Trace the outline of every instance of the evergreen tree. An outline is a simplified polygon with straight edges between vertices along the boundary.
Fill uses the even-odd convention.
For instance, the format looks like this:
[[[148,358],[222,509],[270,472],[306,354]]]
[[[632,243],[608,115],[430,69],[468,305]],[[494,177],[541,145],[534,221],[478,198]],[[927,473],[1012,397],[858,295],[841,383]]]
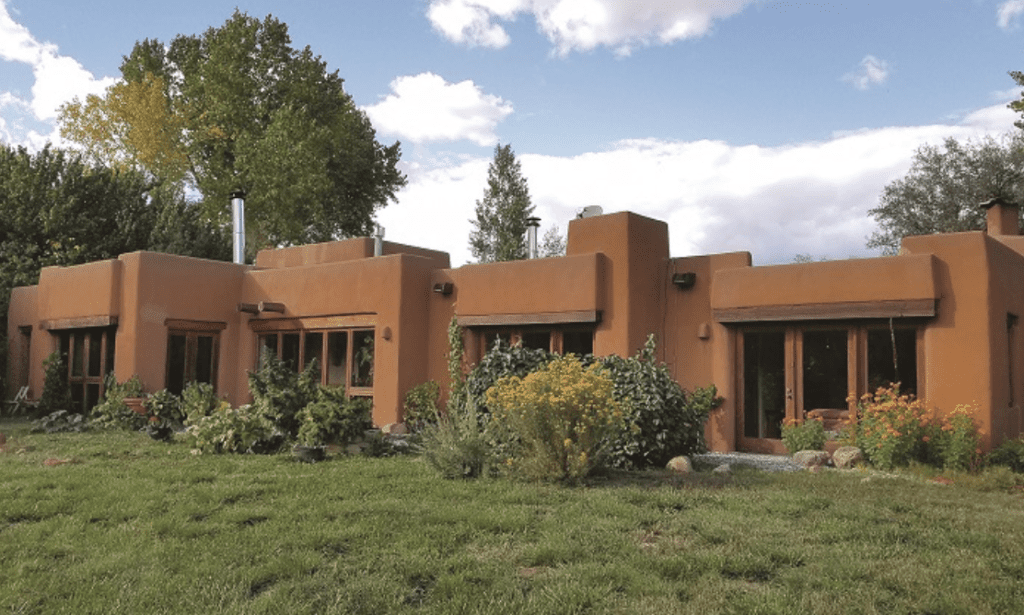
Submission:
[[[525,235],[527,228],[527,219],[532,215],[534,208],[532,204],[526,180],[522,175],[520,165],[509,145],[498,145],[495,149],[494,158],[488,169],[488,185],[483,199],[476,202],[476,219],[471,221],[476,229],[471,232],[469,241],[474,258],[480,263],[526,259],[529,253]]]

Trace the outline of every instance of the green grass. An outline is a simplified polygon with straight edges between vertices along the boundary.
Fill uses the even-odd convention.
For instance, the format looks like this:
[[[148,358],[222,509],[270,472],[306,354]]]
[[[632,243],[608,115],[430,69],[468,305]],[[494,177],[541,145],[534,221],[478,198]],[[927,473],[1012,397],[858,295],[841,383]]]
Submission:
[[[0,423],[0,432],[14,434],[0,458],[0,613],[547,613],[1003,613],[1024,611],[1024,501],[1021,496],[956,484],[939,486],[919,476],[829,472],[770,475],[744,471],[727,480],[706,473],[683,479],[657,473],[618,475],[576,488],[515,483],[502,480],[450,481],[439,478],[416,458],[339,458],[317,465],[298,464],[288,456],[194,456],[184,444],[160,444],[130,432],[28,436],[18,425]]]

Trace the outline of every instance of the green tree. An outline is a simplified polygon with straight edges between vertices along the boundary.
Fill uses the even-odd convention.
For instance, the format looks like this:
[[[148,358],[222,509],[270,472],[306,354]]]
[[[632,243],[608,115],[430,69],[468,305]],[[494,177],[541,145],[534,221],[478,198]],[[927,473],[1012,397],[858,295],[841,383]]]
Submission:
[[[545,258],[552,257],[564,256],[566,252],[567,242],[565,237],[559,231],[557,225],[552,225],[544,234],[539,247],[539,252],[540,256]]]
[[[112,87],[102,96],[64,106],[61,116],[62,134],[99,159],[145,170],[156,187],[172,183],[178,192],[198,191],[204,218],[224,227],[230,222],[229,194],[237,189],[247,191],[247,232],[252,247],[305,243],[371,233],[375,213],[389,202],[407,179],[397,170],[401,145],[382,146],[368,119],[343,89],[343,80],[308,48],[294,50],[285,24],[268,15],[262,22],[236,10],[229,21],[198,36],[178,35],[168,45],[149,39],[137,43],[120,67],[124,81]]]
[[[482,200],[476,201],[476,219],[471,221],[474,226],[469,239],[472,255],[481,263],[524,259],[529,255],[526,241],[527,219],[533,214],[533,209],[526,180],[522,175],[520,166],[510,145],[495,147],[494,158],[488,168],[488,185]]]
[[[880,198],[879,206],[869,211],[880,227],[872,234],[867,244],[869,248],[882,248],[886,254],[898,253],[901,239],[906,236],[978,230],[985,227],[985,213],[978,205],[994,197],[1000,197],[1024,205],[1024,133],[1015,132],[998,139],[988,137],[975,141],[960,142],[949,137],[942,146],[924,145],[917,150],[907,175],[887,185]]]

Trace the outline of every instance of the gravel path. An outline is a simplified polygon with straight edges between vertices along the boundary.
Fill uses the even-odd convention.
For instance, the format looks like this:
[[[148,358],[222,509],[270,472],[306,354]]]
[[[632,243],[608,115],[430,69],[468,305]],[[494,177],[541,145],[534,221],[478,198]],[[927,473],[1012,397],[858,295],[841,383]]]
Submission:
[[[708,453],[691,456],[695,463],[705,464],[715,467],[725,464],[749,466],[763,471],[776,472],[787,472],[805,469],[787,456],[733,452],[728,453]]]

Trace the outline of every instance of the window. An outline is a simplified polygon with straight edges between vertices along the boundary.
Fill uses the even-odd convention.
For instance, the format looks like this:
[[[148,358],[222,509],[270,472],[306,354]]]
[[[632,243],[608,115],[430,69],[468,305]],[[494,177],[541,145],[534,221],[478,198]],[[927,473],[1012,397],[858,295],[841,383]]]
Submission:
[[[226,328],[226,323],[187,321],[168,321],[168,343],[165,384],[168,391],[179,395],[189,383],[198,382],[210,384],[216,389],[220,331]]]
[[[70,390],[73,411],[86,414],[96,406],[104,391],[104,378],[114,370],[114,361],[116,329],[112,327],[90,327],[86,328],[61,330],[57,334],[59,339],[60,351],[68,365],[68,382]]]
[[[553,328],[549,326],[536,326],[534,327],[504,328],[476,328],[481,347],[480,348],[481,356],[491,350],[499,339],[504,346],[519,344],[526,348],[540,349],[559,354],[575,354],[580,356],[593,353],[594,328],[585,326],[561,327]]]
[[[360,396],[372,395],[375,361],[375,328],[353,328],[352,329],[322,330],[272,331],[260,332],[258,336],[259,357],[265,351],[275,355],[296,370],[301,371],[314,360],[320,367],[320,383],[329,386],[347,386],[351,395]]]
[[[781,425],[787,418],[804,419],[810,413],[824,420],[827,428],[837,427],[848,416],[851,405],[847,400],[851,393],[857,396],[900,381],[902,393],[915,393],[918,389],[917,350],[918,328],[912,325],[873,322],[848,324],[787,326],[754,326],[744,329],[738,355],[740,400],[738,406],[739,436],[750,441],[781,438]],[[756,450],[773,448],[748,443],[743,446]]]

